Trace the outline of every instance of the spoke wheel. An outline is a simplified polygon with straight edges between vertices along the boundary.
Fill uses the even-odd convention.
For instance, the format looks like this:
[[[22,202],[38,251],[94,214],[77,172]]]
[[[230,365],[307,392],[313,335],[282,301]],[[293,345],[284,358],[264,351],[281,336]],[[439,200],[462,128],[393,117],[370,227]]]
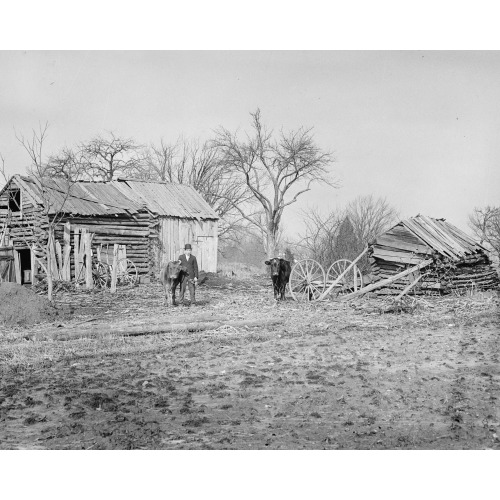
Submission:
[[[109,268],[110,267],[100,262],[98,262],[93,273],[94,286],[98,288],[106,288],[110,282],[111,278]]]
[[[305,259],[297,262],[293,267],[290,274],[289,287],[293,299],[299,302],[317,301],[325,289],[325,272],[321,265],[317,262],[311,259]]]
[[[332,296],[346,295],[355,292],[363,287],[363,278],[361,272],[357,266],[353,266],[340,280],[331,291]],[[326,289],[353,263],[349,260],[345,259],[340,259],[332,264],[328,270],[326,277]]]
[[[135,285],[138,281],[138,273],[137,269],[135,265],[131,260],[127,259],[123,259],[117,262],[117,285],[123,286],[128,285]]]

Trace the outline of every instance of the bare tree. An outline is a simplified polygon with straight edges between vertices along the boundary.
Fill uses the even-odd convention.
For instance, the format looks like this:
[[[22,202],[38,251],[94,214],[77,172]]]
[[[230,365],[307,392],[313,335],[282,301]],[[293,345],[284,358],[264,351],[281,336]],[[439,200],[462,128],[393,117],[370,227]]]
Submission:
[[[396,223],[399,217],[399,212],[387,202],[386,198],[376,198],[372,195],[366,196],[359,196],[349,203],[346,208],[346,212],[352,224],[357,239],[365,245]]]
[[[273,257],[276,251],[276,240],[285,207],[295,203],[300,195],[310,190],[313,183],[318,182],[335,185],[329,177],[329,167],[333,160],[332,155],[321,150],[314,141],[311,129],[302,128],[286,133],[281,131],[275,139],[272,132],[262,124],[260,110],[252,113],[252,133],[242,140],[235,134],[222,127],[217,133],[214,144],[222,153],[222,160],[231,173],[240,177],[246,185],[258,209],[250,210],[232,203],[243,219],[260,230],[265,236],[265,245],[268,256]]]
[[[86,143],[81,144],[81,151],[85,159],[84,165],[86,174],[94,180],[112,181],[116,176],[127,176],[132,177],[136,176],[141,167],[142,160],[139,154],[141,147],[132,139],[126,139],[115,136],[114,132],[109,132],[107,137],[98,135]]]
[[[338,232],[341,225],[346,216],[345,210],[333,210],[327,214],[322,213],[318,208],[312,208],[306,211],[302,210],[303,219],[305,226],[305,233],[299,236],[299,241],[295,244],[301,251],[300,253],[305,255],[318,261],[323,267],[327,268],[337,259],[334,250]]]
[[[93,180],[88,173],[89,165],[86,158],[81,149],[73,149],[69,147],[65,147],[57,154],[51,155],[44,166],[44,176],[52,178],[62,178],[69,182],[74,182],[80,180]]]
[[[0,155],[0,164],[1,162],[0,169],[0,174],[5,183],[9,182],[8,181],[8,175],[6,171],[5,160],[5,159],[1,152]]]
[[[490,246],[498,262],[500,258],[500,207],[491,206],[487,206],[483,208],[475,207],[473,213],[469,215],[468,225],[480,240]]]
[[[220,151],[209,142],[191,141],[180,138],[174,143],[170,145],[162,138],[159,145],[152,144],[144,155],[146,168],[138,173],[139,178],[151,180],[158,180],[190,185],[196,189],[216,212],[220,218],[219,229],[219,239],[235,239],[240,231],[243,219],[234,206],[240,206],[248,200],[249,196],[245,186],[241,179],[232,175],[226,164],[220,160]]]
[[[397,210],[388,204],[384,198],[375,198],[371,196],[361,196],[347,204],[346,208],[336,209],[326,214],[315,208],[303,213],[304,221],[306,228],[304,234],[300,236],[297,245],[304,250],[308,256],[318,261],[323,267],[328,268],[334,261],[345,258],[351,260],[357,256],[370,241],[383,232],[396,222],[399,216]],[[364,256],[358,263],[358,267],[364,272],[369,272],[368,257]]]
[[[52,239],[55,228],[64,214],[64,206],[70,194],[74,181],[68,183],[64,190],[55,189],[51,178],[52,173],[44,156],[44,143],[47,137],[48,123],[39,126],[38,130],[32,130],[31,136],[26,137],[22,134],[16,134],[17,139],[30,158],[30,165],[27,170],[34,179],[42,201],[42,220],[46,229],[42,231],[32,226],[29,236],[24,237],[27,246],[37,255],[37,259],[46,274],[48,289],[48,298],[52,302],[53,284],[53,278],[51,264],[55,259]],[[17,220],[18,225],[23,225],[23,220]],[[76,170],[74,175],[79,176]]]
[[[177,167],[180,145],[179,140],[173,144],[169,144],[161,137],[159,145],[152,144],[144,150],[143,156],[144,160],[144,167],[137,172],[137,178],[148,180],[154,180],[172,182],[177,182]]]
[[[8,183],[9,177],[7,173],[5,163],[5,159],[2,153],[0,153],[0,175],[5,185]],[[0,228],[0,247],[2,247],[4,240],[7,227],[10,218],[7,216],[4,221],[4,222]],[[1,282],[1,275],[0,280]]]

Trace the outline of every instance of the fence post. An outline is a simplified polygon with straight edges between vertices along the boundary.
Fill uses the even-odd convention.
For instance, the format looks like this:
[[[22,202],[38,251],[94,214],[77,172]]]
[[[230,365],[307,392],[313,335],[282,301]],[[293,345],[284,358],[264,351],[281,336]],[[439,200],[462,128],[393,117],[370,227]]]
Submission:
[[[64,241],[63,256],[62,279],[65,281],[71,281],[70,252],[71,254],[71,230],[70,223],[66,222],[64,226],[64,235],[63,237]]]
[[[86,267],[86,289],[93,289],[92,264],[92,260],[91,239],[91,234],[87,232],[85,235],[85,245]]]
[[[38,272],[38,262],[36,258],[35,253],[34,246],[30,248],[31,268],[31,282],[32,286],[36,284],[38,280],[36,276]]]
[[[117,273],[118,253],[118,249],[119,245],[118,244],[114,244],[113,249],[113,262],[112,266],[111,287],[111,293],[115,293],[116,291]]]
[[[81,271],[81,263],[79,257],[79,249],[80,245],[79,240],[80,240],[79,233],[79,228],[75,226],[74,233],[74,241],[73,250],[74,256],[75,278],[75,282],[79,279]]]

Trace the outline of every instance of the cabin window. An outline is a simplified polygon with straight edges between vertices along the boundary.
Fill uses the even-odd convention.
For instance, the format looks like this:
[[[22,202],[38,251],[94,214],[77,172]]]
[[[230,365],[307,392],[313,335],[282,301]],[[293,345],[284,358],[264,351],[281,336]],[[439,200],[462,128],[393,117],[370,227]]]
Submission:
[[[8,207],[11,212],[20,212],[21,210],[21,194],[20,189],[18,189],[10,191],[9,196],[9,203]]]

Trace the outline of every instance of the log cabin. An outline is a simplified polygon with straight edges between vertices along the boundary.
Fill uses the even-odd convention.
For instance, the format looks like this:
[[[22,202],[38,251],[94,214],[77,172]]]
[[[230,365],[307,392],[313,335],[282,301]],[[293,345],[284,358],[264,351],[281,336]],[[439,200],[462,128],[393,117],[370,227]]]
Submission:
[[[52,230],[56,244],[68,250],[68,271],[67,276],[70,280],[75,278],[74,244],[78,245],[78,235],[83,229],[92,234],[92,254],[105,253],[116,244],[125,246],[127,257],[136,265],[141,283],[156,280],[161,266],[170,260],[176,259],[186,243],[191,243],[201,269],[207,272],[215,272],[217,267],[218,215],[192,186],[178,184],[122,179],[105,182],[81,181],[70,183],[62,179],[52,179],[41,182],[34,177],[14,175],[0,191],[0,281],[14,281],[21,284],[30,283],[38,271],[37,261],[32,251],[33,243],[46,243]]]
[[[498,289],[500,281],[497,270],[493,266],[487,248],[459,229],[443,219],[436,219],[420,215],[402,221],[370,242],[368,252],[371,269],[371,278],[373,282],[389,278],[430,258],[432,263],[417,271],[378,289],[376,293],[380,295],[397,295],[414,283],[409,294],[428,295],[446,294],[453,291]]]

